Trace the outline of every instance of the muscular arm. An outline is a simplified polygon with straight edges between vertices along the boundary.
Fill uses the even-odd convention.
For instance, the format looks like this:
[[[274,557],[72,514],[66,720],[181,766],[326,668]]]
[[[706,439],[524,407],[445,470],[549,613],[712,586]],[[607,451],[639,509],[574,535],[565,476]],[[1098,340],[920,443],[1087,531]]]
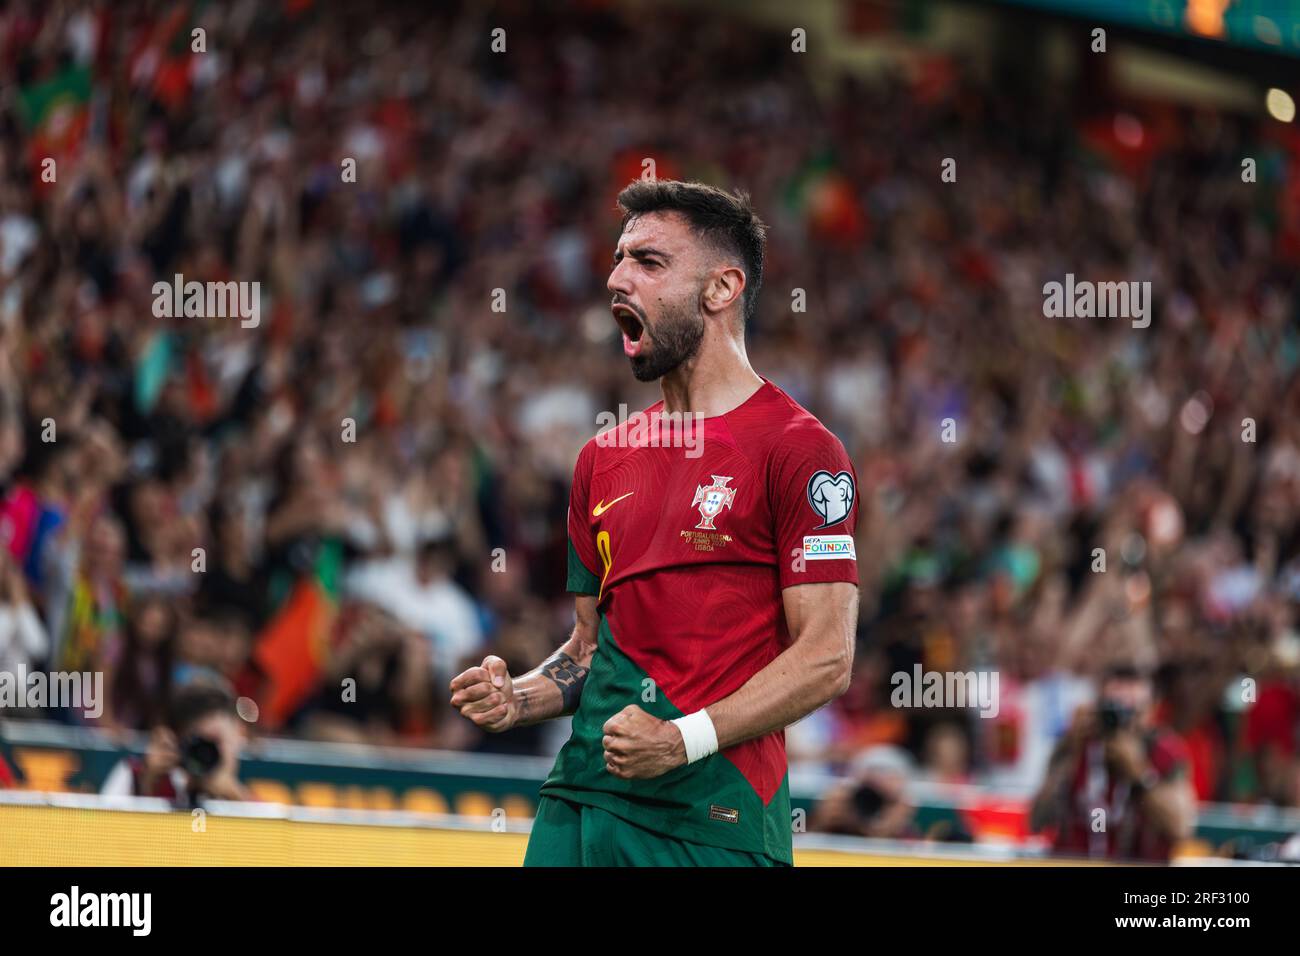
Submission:
[[[575,627],[569,639],[539,666],[519,677],[511,679],[502,658],[490,656],[479,666],[467,669],[451,681],[451,704],[478,726],[490,732],[500,732],[514,727],[537,723],[576,711],[597,645],[597,599],[591,596],[577,596],[575,600]]]
[[[542,664],[513,681],[513,695],[518,704],[517,726],[530,725],[576,711],[597,645],[597,598],[589,596],[577,596],[575,600],[575,627],[569,639]]]
[[[787,624],[793,639],[790,646],[731,695],[706,708],[715,728],[720,750],[790,725],[844,692],[848,688],[852,666],[858,606],[858,587],[847,582],[796,585],[783,590],[782,595]]]
[[[858,588],[844,581],[791,586],[782,591],[787,623],[793,640],[790,646],[733,693],[706,708],[721,749],[789,725],[846,691],[850,680],[857,616]],[[618,777],[634,780],[657,777],[688,762],[682,733],[671,721],[659,720],[632,703],[605,723],[603,739],[607,771]]]

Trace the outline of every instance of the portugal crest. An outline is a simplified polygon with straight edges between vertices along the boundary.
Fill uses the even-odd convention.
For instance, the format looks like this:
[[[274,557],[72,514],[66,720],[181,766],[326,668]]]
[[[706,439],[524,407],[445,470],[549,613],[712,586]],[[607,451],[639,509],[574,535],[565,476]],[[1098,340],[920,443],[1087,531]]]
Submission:
[[[712,475],[712,485],[701,485],[697,487],[692,505],[698,507],[701,517],[701,522],[695,526],[699,530],[714,530],[714,520],[724,508],[731,509],[736,492],[736,489],[727,487],[727,483],[734,479],[730,476]]]

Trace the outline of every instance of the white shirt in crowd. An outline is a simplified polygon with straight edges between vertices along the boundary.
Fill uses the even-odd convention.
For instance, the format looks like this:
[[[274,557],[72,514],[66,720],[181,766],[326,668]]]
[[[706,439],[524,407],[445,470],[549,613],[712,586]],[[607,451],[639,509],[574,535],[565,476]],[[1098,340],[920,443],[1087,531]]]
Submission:
[[[49,650],[49,640],[41,621],[30,604],[24,603],[19,605],[6,604],[0,605],[0,671],[13,673],[21,666],[28,669],[35,661],[47,657]]]
[[[467,593],[453,581],[445,577],[422,583],[417,579],[415,559],[407,554],[364,562],[349,573],[345,586],[349,595],[371,602],[391,614],[405,625],[425,635],[431,641],[434,665],[437,671],[454,673],[462,659],[475,654],[483,648],[483,635],[477,608]]]

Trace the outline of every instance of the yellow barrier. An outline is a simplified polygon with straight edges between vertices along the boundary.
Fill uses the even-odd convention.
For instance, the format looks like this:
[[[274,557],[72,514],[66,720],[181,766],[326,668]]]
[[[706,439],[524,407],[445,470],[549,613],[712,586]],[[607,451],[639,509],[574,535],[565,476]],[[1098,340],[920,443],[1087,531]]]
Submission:
[[[525,833],[478,829],[310,821],[280,818],[234,817],[210,813],[198,818],[184,812],[147,812],[39,805],[0,805],[0,866],[519,866],[528,840]],[[872,854],[808,848],[796,851],[796,866],[875,866],[1044,865],[1046,861],[980,861],[905,854]]]
[[[199,820],[184,812],[153,813],[39,806],[0,806],[0,865],[61,866],[335,866],[358,865],[431,866],[517,866],[522,861],[527,835],[518,833],[334,823],[208,815]]]

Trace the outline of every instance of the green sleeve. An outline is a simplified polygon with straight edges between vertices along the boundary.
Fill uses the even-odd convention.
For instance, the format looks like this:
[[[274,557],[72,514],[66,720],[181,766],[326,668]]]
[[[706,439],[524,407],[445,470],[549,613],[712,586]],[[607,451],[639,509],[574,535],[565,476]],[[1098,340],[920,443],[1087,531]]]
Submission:
[[[600,578],[583,564],[570,539],[568,547],[567,582],[566,590],[572,593],[596,596],[600,591]]]

